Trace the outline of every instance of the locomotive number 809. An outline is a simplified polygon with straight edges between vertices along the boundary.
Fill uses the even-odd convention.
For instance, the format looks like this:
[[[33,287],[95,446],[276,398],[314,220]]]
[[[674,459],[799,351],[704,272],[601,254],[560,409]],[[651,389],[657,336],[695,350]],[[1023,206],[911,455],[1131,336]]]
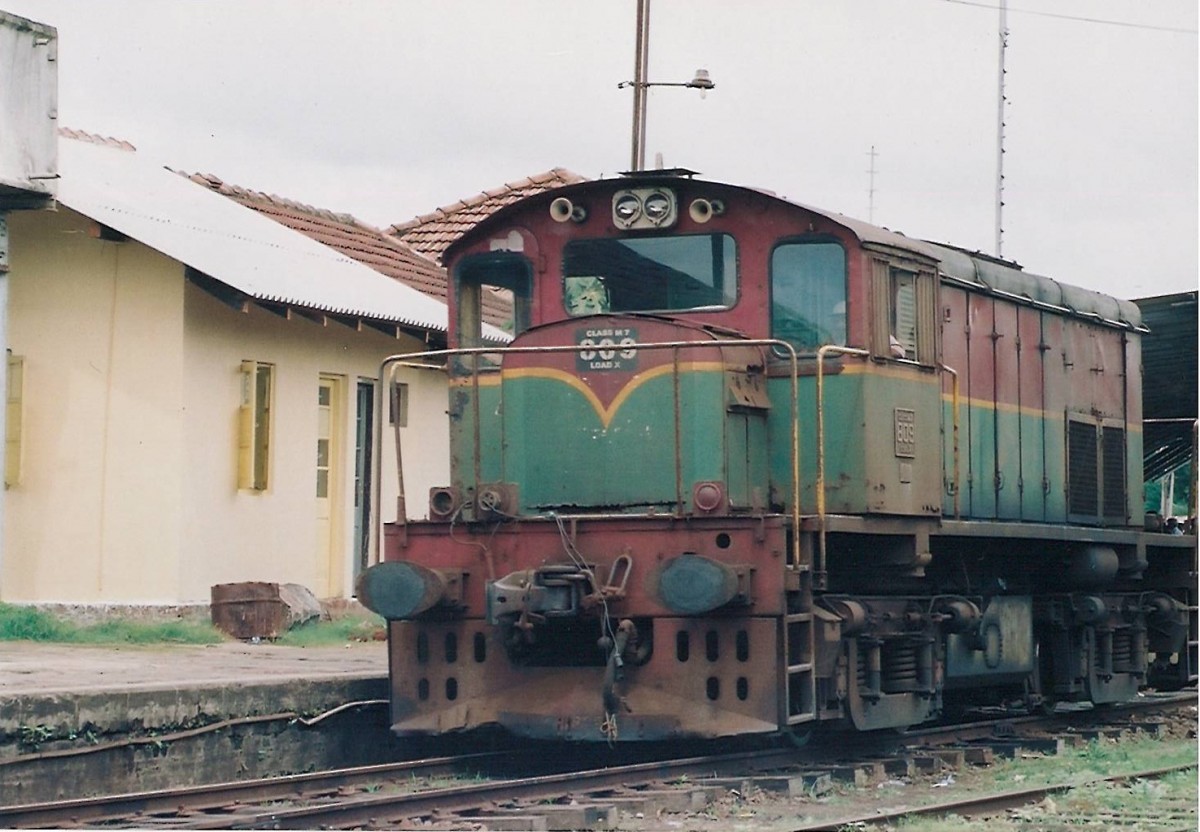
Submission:
[[[909,237],[751,189],[698,179],[687,171],[657,171],[573,185],[524,199],[490,216],[449,247],[450,349],[418,356],[443,360],[449,383],[451,482],[431,491],[427,520],[384,523],[380,561],[360,576],[359,599],[388,620],[393,730],[401,734],[435,734],[495,724],[524,737],[616,741],[796,731],[829,721],[864,730],[911,726],[972,705],[1127,700],[1144,686],[1173,687],[1195,680],[1195,539],[1142,530],[1140,319],[1135,305],[1024,272],[1017,264]],[[484,322],[485,299],[512,305],[507,329]]]

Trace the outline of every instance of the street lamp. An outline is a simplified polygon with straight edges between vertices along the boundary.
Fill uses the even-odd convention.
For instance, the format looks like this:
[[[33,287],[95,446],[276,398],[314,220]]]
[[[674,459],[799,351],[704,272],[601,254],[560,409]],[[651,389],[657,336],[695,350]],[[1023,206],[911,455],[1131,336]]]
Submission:
[[[697,69],[693,78],[687,82],[649,82],[645,79],[648,60],[649,0],[638,0],[637,15],[637,36],[634,81],[618,83],[618,88],[632,87],[634,92],[631,155],[631,171],[644,170],[645,154],[646,112],[647,90],[651,86],[680,87],[699,89],[702,97],[715,86],[706,69]]]

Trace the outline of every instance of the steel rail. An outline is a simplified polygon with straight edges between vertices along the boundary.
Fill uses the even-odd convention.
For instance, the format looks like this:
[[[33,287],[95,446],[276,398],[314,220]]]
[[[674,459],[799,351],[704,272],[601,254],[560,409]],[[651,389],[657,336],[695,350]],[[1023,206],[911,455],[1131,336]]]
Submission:
[[[398,795],[374,794],[309,806],[281,808],[246,814],[228,815],[186,823],[180,828],[199,829],[303,829],[356,827],[364,824],[374,826],[436,813],[442,814],[473,809],[501,800],[550,798],[572,793],[691,775],[731,773],[742,775],[749,769],[782,768],[803,759],[800,751],[790,748],[652,762],[510,780],[499,780]]]
[[[868,827],[881,823],[921,816],[954,814],[968,816],[995,812],[1027,805],[1051,795],[1099,784],[1114,783],[1143,779],[1156,779],[1171,774],[1197,768],[1195,761],[1179,765],[1097,777],[1075,782],[1047,785],[940,802],[918,807],[906,807],[890,811],[884,810],[859,815],[840,818],[834,821],[822,821],[793,828],[793,832],[835,832],[842,829]]]
[[[396,776],[415,777],[458,773],[474,764],[500,760],[515,752],[490,752],[454,757],[442,757],[242,781],[30,804],[0,806],[0,829],[55,826],[66,823],[74,824],[139,814],[145,815],[179,811],[181,807],[201,811],[251,801],[295,798],[304,791],[315,792]]]
[[[121,819],[152,820],[151,816],[175,813],[192,815],[170,824],[192,828],[228,828],[236,824],[247,825],[246,817],[259,817],[258,825],[265,823],[251,804],[256,801],[313,799],[345,786],[375,784],[397,777],[410,778],[470,772],[477,763],[504,770],[504,760],[515,752],[503,751],[454,757],[442,757],[272,778],[4,807],[0,807],[0,828],[78,826]],[[1195,691],[1128,702],[1103,711],[1084,710],[988,720],[956,725],[915,729],[887,738],[883,747],[880,737],[860,736],[862,743],[836,743],[834,747],[854,758],[894,754],[890,744],[927,746],[996,736],[997,725],[1013,728],[1051,723],[1070,725],[1098,717],[1108,718],[1196,704]],[[801,752],[793,748],[680,760],[646,762],[615,769],[617,781],[627,784],[636,777],[659,778],[694,767],[699,773],[730,769],[742,775],[748,766],[760,770],[793,765],[821,768],[821,743],[811,743]],[[447,811],[456,805],[474,807],[490,799],[478,789],[494,790],[493,796],[511,797],[518,787],[511,781],[496,781],[483,787],[424,793],[424,808],[415,795],[403,798],[405,810],[415,815],[434,810]],[[582,782],[584,775],[577,772],[531,779],[527,782],[556,795],[572,782]],[[311,811],[298,806],[286,813],[302,813],[301,826],[318,822]],[[388,811],[386,803],[373,802],[366,813],[371,820]],[[589,788],[601,788],[607,784],[593,781]],[[364,798],[347,798],[352,803],[360,803]],[[343,804],[334,813],[349,811]],[[271,817],[279,816],[285,811],[276,809]],[[239,814],[230,812],[235,806],[242,808]]]

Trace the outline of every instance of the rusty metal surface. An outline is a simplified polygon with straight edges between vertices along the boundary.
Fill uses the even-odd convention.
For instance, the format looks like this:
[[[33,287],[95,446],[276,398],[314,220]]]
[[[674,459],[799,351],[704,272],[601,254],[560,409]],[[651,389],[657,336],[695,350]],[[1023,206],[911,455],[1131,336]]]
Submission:
[[[211,613],[213,625],[237,639],[274,639],[287,629],[287,607],[281,598],[279,584],[266,582],[240,582],[236,583],[214,585],[211,589]]]

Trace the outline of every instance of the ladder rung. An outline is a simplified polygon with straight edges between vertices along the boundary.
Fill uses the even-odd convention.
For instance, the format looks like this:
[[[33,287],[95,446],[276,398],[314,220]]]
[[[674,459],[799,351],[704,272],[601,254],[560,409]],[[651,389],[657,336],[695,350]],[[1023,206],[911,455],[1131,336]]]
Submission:
[[[785,621],[788,623],[792,623],[808,621],[812,620],[812,613],[793,613],[785,615]]]
[[[788,666],[787,671],[789,675],[794,675],[807,672],[812,672],[813,666],[811,662],[808,663],[804,663]]]
[[[816,715],[812,713],[789,715],[787,721],[787,725],[792,725],[812,721],[816,719]]]

